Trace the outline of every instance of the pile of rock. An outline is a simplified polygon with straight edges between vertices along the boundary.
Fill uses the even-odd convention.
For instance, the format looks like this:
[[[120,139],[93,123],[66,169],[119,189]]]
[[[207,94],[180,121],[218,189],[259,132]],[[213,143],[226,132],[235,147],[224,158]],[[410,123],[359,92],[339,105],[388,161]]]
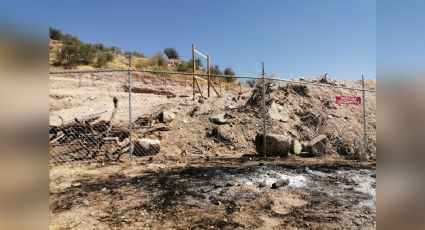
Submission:
[[[264,135],[261,133],[257,133],[255,140],[255,144],[257,152],[261,155],[286,157],[291,153],[296,155],[311,156],[321,156],[326,153],[326,149],[327,139],[326,135],[318,135],[313,138],[307,142],[301,142],[286,135],[272,134],[266,134],[265,140],[266,142],[266,146],[264,146]]]

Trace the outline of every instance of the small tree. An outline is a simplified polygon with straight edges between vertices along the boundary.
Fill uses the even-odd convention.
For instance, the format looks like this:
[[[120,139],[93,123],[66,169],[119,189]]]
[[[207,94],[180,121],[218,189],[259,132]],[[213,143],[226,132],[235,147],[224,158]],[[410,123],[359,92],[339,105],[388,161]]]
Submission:
[[[226,67],[228,68],[225,68],[224,73],[224,75],[229,75],[229,77],[226,77],[226,81],[229,82],[234,82],[236,81],[236,77],[234,77],[235,73],[230,67]]]
[[[49,30],[49,35],[50,39],[55,40],[60,40],[63,36],[63,32],[62,34],[61,30],[50,27]]]
[[[173,48],[166,48],[165,50],[164,48],[164,53],[167,57],[169,59],[179,59],[179,55],[177,51]]]
[[[203,67],[203,63],[202,63],[201,59],[197,58],[195,60],[195,65],[197,70],[198,70],[201,68],[199,67]],[[191,59],[187,62],[186,69],[187,71],[191,71],[193,67],[193,59]]]
[[[156,66],[165,66],[166,62],[165,64],[165,60],[162,54],[163,53],[158,52],[160,53],[156,53],[152,58],[153,59]]]
[[[210,73],[216,75],[221,75],[223,74],[218,65],[214,65],[216,66],[211,66],[210,69]]]

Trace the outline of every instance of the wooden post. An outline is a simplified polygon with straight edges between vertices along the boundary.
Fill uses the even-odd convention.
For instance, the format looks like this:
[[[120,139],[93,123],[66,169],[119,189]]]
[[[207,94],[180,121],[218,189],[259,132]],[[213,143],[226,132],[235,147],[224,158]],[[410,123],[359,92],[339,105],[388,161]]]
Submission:
[[[262,100],[262,109],[263,129],[263,149],[264,157],[268,156],[266,150],[267,152],[266,133],[266,112],[265,95],[265,75],[264,66],[264,62],[262,62]]]
[[[193,69],[192,67],[193,74],[192,81],[193,81],[192,85],[193,95],[193,100],[195,100],[195,68],[196,70],[195,63],[195,51],[194,53],[195,47],[193,43],[192,45],[192,59]]]
[[[239,94],[241,94],[242,93],[241,82],[239,82]]]
[[[363,138],[364,150],[365,154],[364,156],[367,160],[368,156],[368,147],[367,130],[367,123],[366,106],[365,88],[364,76],[362,74],[362,87],[363,105],[363,121],[364,129]]]
[[[210,78],[210,58],[208,54],[207,57],[207,68],[208,80],[207,84],[208,84],[207,90],[208,98],[210,97],[210,83],[211,85]]]

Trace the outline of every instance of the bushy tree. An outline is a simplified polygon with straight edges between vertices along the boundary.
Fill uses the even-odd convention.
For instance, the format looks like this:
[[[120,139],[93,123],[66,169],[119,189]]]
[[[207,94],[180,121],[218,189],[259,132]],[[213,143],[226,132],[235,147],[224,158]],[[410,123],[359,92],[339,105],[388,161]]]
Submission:
[[[202,61],[198,58],[196,58],[195,61],[195,65],[197,70],[198,70],[201,68],[199,67],[203,67],[203,65]],[[192,71],[193,67],[193,59],[190,59],[187,63],[187,71]]]
[[[49,30],[49,35],[50,39],[55,40],[60,40],[63,36],[63,32],[62,34],[61,30],[54,28],[50,27]]]
[[[229,77],[226,77],[226,81],[229,82],[235,82],[236,80],[235,73],[230,67],[226,67],[228,68],[225,68],[224,73],[224,75],[229,75]]]
[[[78,49],[78,54],[80,58],[80,63],[86,65],[90,65],[95,57],[95,51],[96,49],[90,44],[81,44]]]
[[[210,73],[213,74],[218,75],[222,75],[223,73],[220,69],[218,65],[214,65],[216,66],[211,66],[210,69]]]
[[[169,59],[179,59],[179,55],[177,51],[175,50],[177,49],[171,48],[166,48],[165,50],[164,48],[164,53],[167,57]]]

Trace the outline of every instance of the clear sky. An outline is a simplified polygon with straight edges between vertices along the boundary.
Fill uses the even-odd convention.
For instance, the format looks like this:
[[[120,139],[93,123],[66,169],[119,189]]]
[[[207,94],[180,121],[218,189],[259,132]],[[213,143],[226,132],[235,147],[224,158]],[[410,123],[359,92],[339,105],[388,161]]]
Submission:
[[[261,61],[265,62],[266,72],[274,74],[279,78],[291,78],[301,76],[313,78],[325,73],[333,79],[359,79],[362,73],[368,78],[375,78],[376,62],[376,2],[372,0],[270,0],[266,1],[254,0],[217,0],[213,1],[187,0],[176,1],[166,0],[88,0],[51,0],[49,6],[49,25],[76,36],[86,42],[95,43],[99,42],[109,46],[117,46],[125,50],[137,50],[149,56],[168,47],[174,47],[185,60],[191,58],[191,44],[195,43],[199,50],[211,56],[212,64],[217,64],[223,69],[229,65],[240,75],[258,75],[261,71]]]
[[[405,1],[397,0],[381,0],[379,3],[377,13],[378,18],[377,33],[378,44],[377,49],[378,53],[377,57],[378,63],[377,69],[380,74],[400,72],[407,73],[425,73],[425,32],[424,28],[425,14],[425,1],[421,0],[409,0]]]

